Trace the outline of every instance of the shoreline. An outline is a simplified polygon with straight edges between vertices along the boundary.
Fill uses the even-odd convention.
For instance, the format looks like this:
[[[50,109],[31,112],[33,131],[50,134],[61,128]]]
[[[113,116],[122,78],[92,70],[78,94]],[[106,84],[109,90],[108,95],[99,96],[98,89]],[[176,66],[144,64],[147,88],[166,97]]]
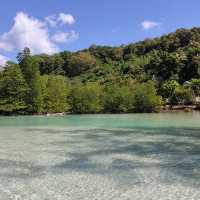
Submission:
[[[164,105],[166,106],[162,106],[160,112],[156,112],[148,113],[149,114],[164,113],[189,112],[200,112],[200,105],[173,105],[175,106],[168,105]],[[77,113],[64,112],[60,113],[48,113],[36,114],[16,113],[4,114],[0,114],[0,116],[45,116],[50,117],[55,116],[55,117],[71,115],[76,115],[93,114],[127,114],[146,114],[144,113],[128,112],[126,113]]]
[[[172,105],[174,106],[170,105],[166,105],[161,107],[161,111],[160,111],[161,113],[166,112],[187,112],[200,111],[200,105]]]

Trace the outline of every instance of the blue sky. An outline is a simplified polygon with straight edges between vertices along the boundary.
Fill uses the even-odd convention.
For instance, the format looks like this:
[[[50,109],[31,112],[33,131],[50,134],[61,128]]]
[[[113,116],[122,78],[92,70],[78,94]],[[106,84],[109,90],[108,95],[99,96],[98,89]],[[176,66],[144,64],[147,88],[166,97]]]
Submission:
[[[80,49],[86,48],[93,44],[104,45],[119,45],[154,37],[174,31],[178,28],[190,28],[196,26],[200,26],[200,11],[199,13],[200,4],[200,0],[192,0],[188,1],[184,0],[109,0],[21,0],[7,0],[2,2],[0,9],[0,64],[7,59],[14,59],[17,53],[25,46],[29,46],[35,54],[45,52],[52,53],[64,50],[74,51]]]

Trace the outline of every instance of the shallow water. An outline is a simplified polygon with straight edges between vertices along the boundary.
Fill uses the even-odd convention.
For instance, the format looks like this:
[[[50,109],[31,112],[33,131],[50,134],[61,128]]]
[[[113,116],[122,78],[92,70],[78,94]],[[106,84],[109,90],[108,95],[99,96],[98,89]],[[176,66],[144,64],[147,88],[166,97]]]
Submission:
[[[74,115],[62,117],[47,117],[41,116],[33,117],[29,116],[25,117],[0,117],[0,200],[95,200],[160,200],[189,200],[200,200],[200,113],[175,113],[173,114],[146,114],[124,115]]]

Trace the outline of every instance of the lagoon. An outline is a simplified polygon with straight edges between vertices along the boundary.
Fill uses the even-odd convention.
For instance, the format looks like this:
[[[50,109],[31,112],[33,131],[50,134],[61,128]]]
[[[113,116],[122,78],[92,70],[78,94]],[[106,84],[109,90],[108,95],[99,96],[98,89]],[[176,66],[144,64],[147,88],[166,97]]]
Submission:
[[[184,113],[139,114],[109,115],[71,115],[55,117],[37,116],[0,117],[0,200],[52,200],[126,200],[130,199],[139,200],[147,199],[156,200],[185,200],[200,199],[200,113],[196,112],[192,113]]]

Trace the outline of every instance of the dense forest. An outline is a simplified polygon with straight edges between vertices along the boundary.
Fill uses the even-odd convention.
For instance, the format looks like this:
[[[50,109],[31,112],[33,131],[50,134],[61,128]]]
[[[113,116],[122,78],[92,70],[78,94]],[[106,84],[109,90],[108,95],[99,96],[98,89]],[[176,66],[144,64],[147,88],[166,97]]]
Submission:
[[[162,105],[183,105],[198,104],[198,96],[200,96],[200,28],[194,28],[192,29],[180,29],[173,33],[160,37],[118,47],[100,46],[92,45],[90,48],[74,52],[65,51],[57,54],[51,55],[44,54],[32,56],[29,48],[25,48],[17,57],[18,63],[8,62],[2,71],[0,71],[0,114],[36,114],[66,112],[69,113],[122,113],[145,112],[159,112]]]

